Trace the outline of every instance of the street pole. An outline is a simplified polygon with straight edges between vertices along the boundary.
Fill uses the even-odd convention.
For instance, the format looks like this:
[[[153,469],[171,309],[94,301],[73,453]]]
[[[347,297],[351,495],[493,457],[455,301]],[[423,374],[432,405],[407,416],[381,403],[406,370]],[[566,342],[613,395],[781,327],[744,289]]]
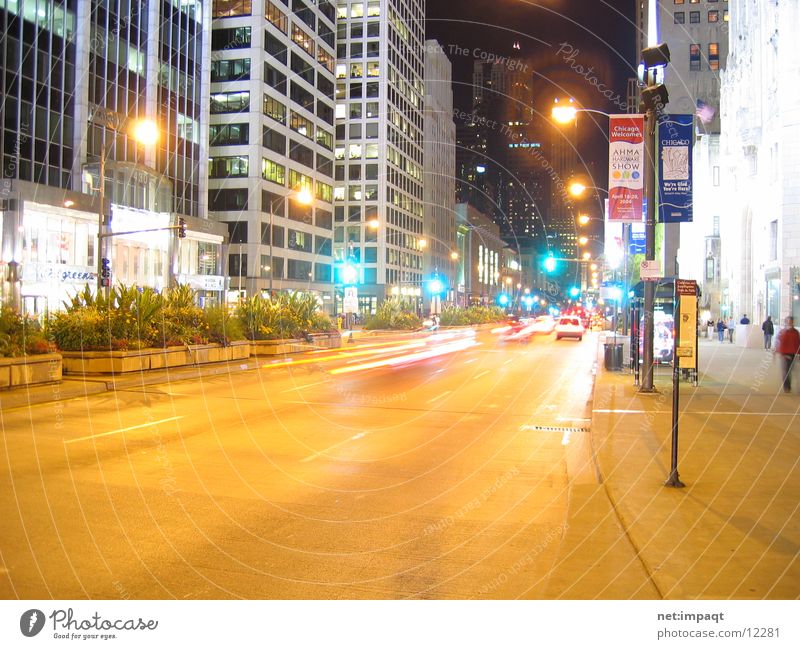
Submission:
[[[274,233],[273,225],[274,221],[274,204],[277,199],[270,200],[269,221],[269,230],[270,236],[269,255],[270,265],[269,276],[269,290],[270,300],[272,299],[273,291],[274,260],[273,257]]]
[[[645,231],[646,229],[646,260],[651,261],[655,260],[655,211],[656,207],[655,180],[654,139],[656,123],[656,107],[651,107],[646,111],[645,120],[645,174],[647,205]],[[644,311],[643,352],[642,356],[643,364],[643,374],[639,392],[650,393],[655,391],[653,374],[654,366],[653,352],[654,338],[654,312],[655,282],[647,278],[644,282]],[[648,70],[648,75],[652,76],[652,72]]]
[[[104,288],[102,274],[103,267],[102,260],[104,257],[103,250],[103,246],[104,237],[102,236],[105,223],[105,192],[104,188],[105,184],[105,129],[103,129],[99,165],[99,200],[98,221],[97,258],[97,295],[106,294]]]
[[[238,271],[239,269],[238,278],[238,287],[237,287],[239,294],[239,299],[241,302],[242,278],[242,263],[243,259],[242,250],[242,245],[244,244],[239,243],[239,262],[238,267],[239,265]]]

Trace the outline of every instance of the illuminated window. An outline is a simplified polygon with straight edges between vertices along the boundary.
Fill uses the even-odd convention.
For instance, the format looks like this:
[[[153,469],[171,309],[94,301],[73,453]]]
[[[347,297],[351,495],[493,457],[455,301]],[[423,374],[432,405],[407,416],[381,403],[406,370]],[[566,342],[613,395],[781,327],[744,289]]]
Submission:
[[[690,71],[697,71],[701,70],[701,50],[699,44],[690,44]]]
[[[708,22],[711,23],[715,23],[719,21],[719,11],[717,10],[709,10],[708,13]]]
[[[333,150],[333,134],[326,131],[321,128],[318,128],[316,134],[316,140],[318,144],[329,150]]]
[[[367,63],[367,77],[378,77],[380,74],[380,63],[376,61],[372,61]]]
[[[350,18],[362,18],[364,15],[364,3],[354,3],[351,6]]]
[[[719,70],[719,43],[709,43],[709,69],[714,70]]]
[[[287,33],[287,17],[280,9],[269,0],[265,0],[265,15],[266,19],[283,33]]]
[[[334,57],[323,49],[324,48],[319,48],[317,54],[317,61],[330,72],[333,73],[334,71]]]
[[[333,190],[332,186],[322,182],[317,181],[316,194],[317,199],[330,203],[333,199]]]
[[[361,158],[362,154],[362,148],[361,144],[349,144],[349,152],[348,157],[351,159],[357,159]]]
[[[346,104],[336,104],[335,111],[335,117],[338,119],[342,119],[346,118],[347,107]]]
[[[285,167],[273,161],[263,158],[262,161],[262,177],[265,179],[280,185],[285,185]]]
[[[290,120],[289,125],[291,129],[304,136],[310,139],[314,139],[314,127],[313,122],[293,111],[290,111]]]
[[[275,120],[283,124],[286,124],[286,108],[284,104],[265,93],[263,103],[263,113]]]
[[[215,0],[213,5],[212,18],[218,18],[245,15],[251,15],[251,0]]]
[[[337,79],[342,79],[346,78],[347,74],[347,68],[346,64],[337,64],[335,68],[335,75]]]
[[[376,17],[380,16],[380,2],[376,0],[373,0],[368,3],[368,11],[367,13],[368,17]]]
[[[298,26],[294,24],[292,26],[292,40],[303,48],[307,52],[314,57],[316,53],[315,43],[312,36],[311,36]]]
[[[359,63],[351,63],[350,68],[350,78],[363,78],[363,64]]]

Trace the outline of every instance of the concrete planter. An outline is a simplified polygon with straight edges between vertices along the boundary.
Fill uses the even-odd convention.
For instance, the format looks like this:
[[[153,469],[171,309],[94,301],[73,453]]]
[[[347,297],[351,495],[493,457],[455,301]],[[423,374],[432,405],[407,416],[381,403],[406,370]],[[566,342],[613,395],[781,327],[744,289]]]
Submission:
[[[256,357],[265,356],[286,355],[311,351],[317,349],[332,349],[342,347],[341,335],[338,331],[310,334],[311,341],[300,339],[284,339],[253,341],[249,341],[251,346],[251,354]]]
[[[129,351],[113,351],[63,352],[64,373],[69,375],[82,374],[118,374],[130,372],[171,368],[244,359],[250,357],[250,345],[248,341],[237,341],[226,347],[216,344],[194,345],[161,349],[152,348]]]
[[[20,357],[0,358],[0,389],[19,387],[60,381],[62,377],[62,354],[47,354],[31,355]]]

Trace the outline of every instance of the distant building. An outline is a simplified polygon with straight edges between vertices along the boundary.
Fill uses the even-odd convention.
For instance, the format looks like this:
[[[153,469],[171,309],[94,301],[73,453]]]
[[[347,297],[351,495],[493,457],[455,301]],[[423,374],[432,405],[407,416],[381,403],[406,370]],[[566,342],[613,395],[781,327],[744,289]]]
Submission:
[[[437,276],[447,289],[446,299],[453,301],[456,283],[457,254],[455,236],[455,125],[453,119],[452,66],[436,40],[428,40],[425,44],[424,100],[423,203],[423,235],[427,244],[423,251],[423,273],[425,277]]]
[[[360,273],[358,289],[360,312],[371,313],[387,295],[404,295],[421,308],[423,275],[423,184],[424,4],[413,0],[372,0],[368,2],[340,2],[337,8],[336,110],[334,241],[333,251],[336,270],[337,311],[343,289],[341,269],[349,262],[357,265]]]

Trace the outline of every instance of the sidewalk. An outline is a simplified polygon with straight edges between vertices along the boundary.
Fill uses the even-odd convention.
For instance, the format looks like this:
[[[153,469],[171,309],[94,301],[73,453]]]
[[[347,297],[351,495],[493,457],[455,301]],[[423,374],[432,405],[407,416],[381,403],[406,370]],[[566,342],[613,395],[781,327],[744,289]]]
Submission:
[[[672,599],[797,598],[800,594],[800,376],[796,375],[793,394],[781,393],[778,363],[771,353],[700,338],[699,343],[699,386],[681,381],[678,462],[679,477],[687,486],[682,489],[663,486],[670,469],[672,393],[672,368],[656,368],[656,394],[639,394],[629,371],[609,372],[603,369],[603,346],[598,344],[598,366],[592,414],[592,443],[603,484],[634,548],[662,597]]]

